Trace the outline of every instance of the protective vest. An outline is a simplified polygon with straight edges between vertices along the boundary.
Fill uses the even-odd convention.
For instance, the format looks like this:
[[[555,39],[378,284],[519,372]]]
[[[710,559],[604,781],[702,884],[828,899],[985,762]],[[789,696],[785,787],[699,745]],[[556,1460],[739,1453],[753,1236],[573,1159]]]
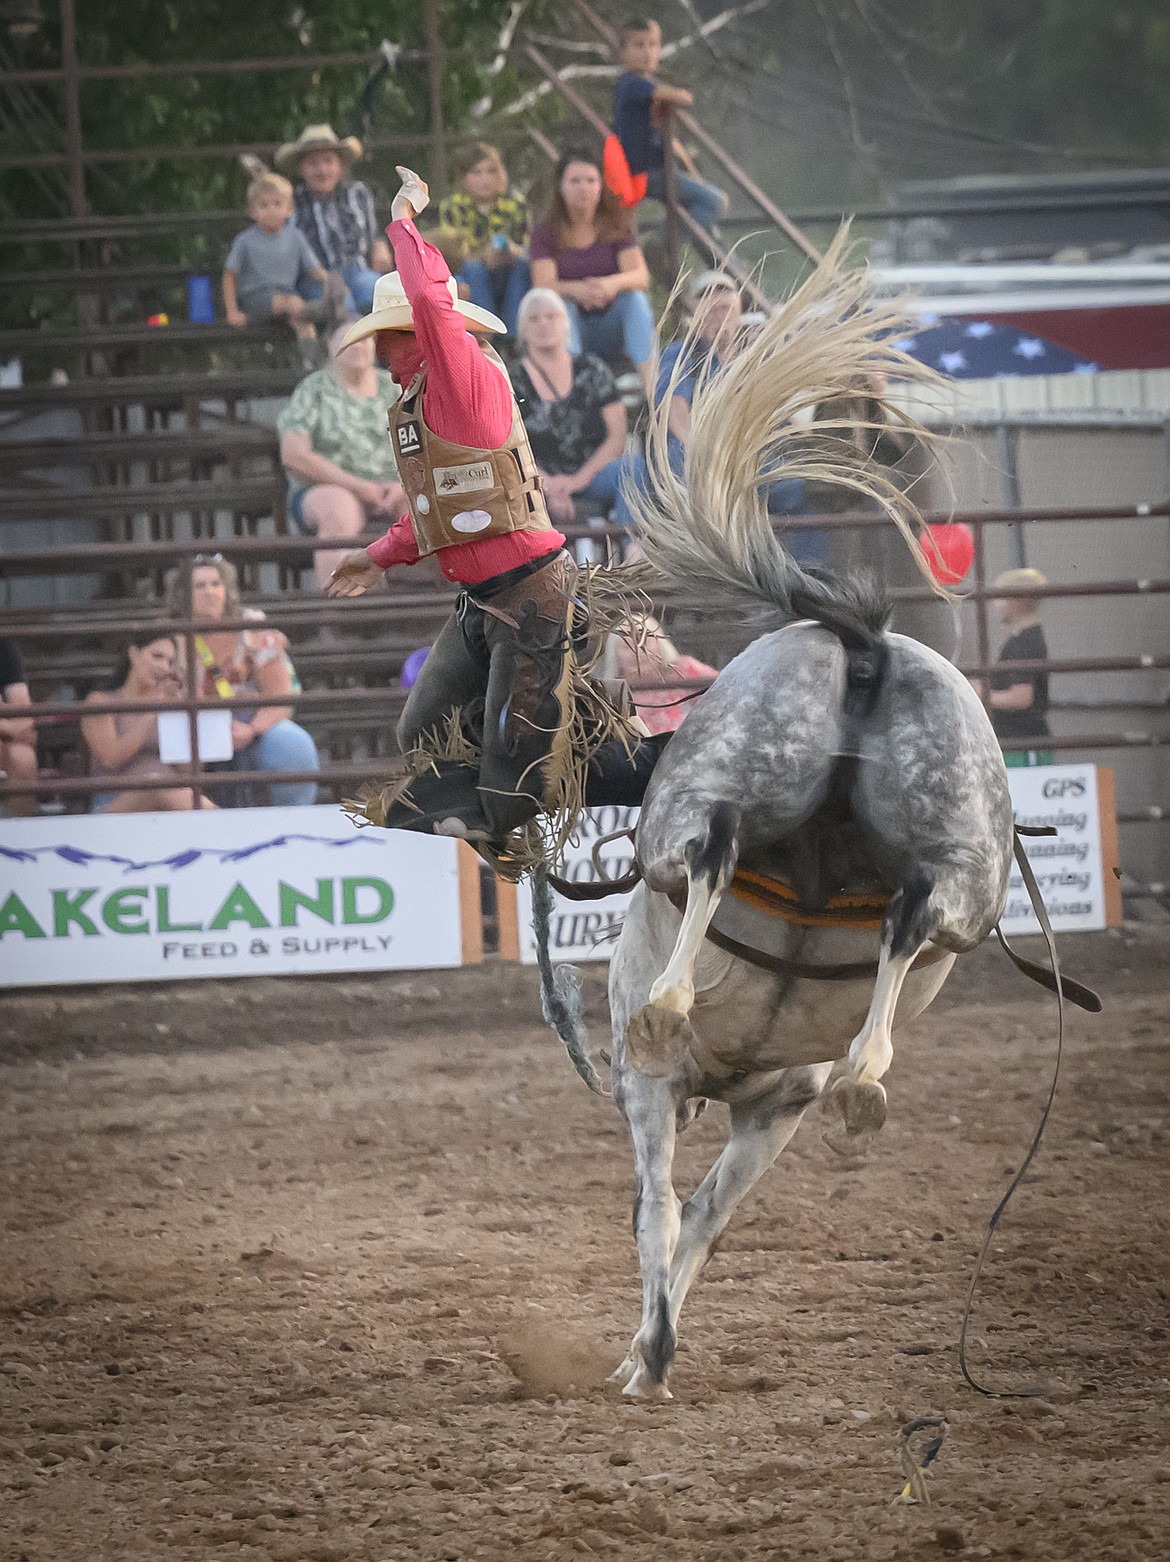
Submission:
[[[422,418],[422,394],[427,372],[425,363],[398,402],[389,409],[388,422],[393,451],[410,507],[413,530],[420,556],[424,557],[446,547],[521,531],[543,531],[552,529],[526,431],[514,398],[510,433],[500,449],[486,450],[450,443],[429,429]],[[497,356],[488,350],[499,372],[507,374]]]

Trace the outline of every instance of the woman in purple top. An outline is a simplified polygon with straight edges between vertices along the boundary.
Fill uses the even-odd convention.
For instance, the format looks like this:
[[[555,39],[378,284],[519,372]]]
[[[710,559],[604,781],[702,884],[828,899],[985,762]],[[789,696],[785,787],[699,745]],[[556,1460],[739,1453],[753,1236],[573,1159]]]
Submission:
[[[575,355],[585,351],[609,360],[623,350],[639,371],[647,397],[653,388],[652,353],[654,321],[646,291],[650,280],[645,258],[622,207],[605,185],[599,161],[587,152],[572,152],[563,157],[556,167],[553,197],[545,220],[534,228],[529,241],[533,286],[552,288],[565,302],[573,327],[568,350]]]

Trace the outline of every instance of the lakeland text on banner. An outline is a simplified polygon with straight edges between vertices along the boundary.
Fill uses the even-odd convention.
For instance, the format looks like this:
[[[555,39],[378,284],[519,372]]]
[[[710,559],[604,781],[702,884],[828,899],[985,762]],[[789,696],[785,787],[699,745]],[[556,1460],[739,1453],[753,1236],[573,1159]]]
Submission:
[[[297,973],[374,971],[458,966],[463,956],[456,841],[402,832],[356,829],[335,804],[304,807],[0,820],[0,986],[14,986]]]

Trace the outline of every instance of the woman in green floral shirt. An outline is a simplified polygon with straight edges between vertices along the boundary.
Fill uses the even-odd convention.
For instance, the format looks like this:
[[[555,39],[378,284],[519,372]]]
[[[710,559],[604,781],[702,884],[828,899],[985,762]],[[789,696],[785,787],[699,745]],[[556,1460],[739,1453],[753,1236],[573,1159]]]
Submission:
[[[339,540],[339,550],[315,553],[315,575],[322,590],[350,542],[372,521],[383,529],[402,514],[406,503],[387,433],[387,411],[400,394],[390,374],[375,365],[373,336],[337,352],[349,323],[339,326],[329,340],[330,364],[302,379],[277,419],[281,457],[289,483],[288,516],[304,534]]]
[[[460,188],[439,204],[439,223],[458,231],[467,244],[469,257],[456,277],[468,287],[471,302],[503,318],[510,335],[515,335],[518,305],[532,284],[526,249],[532,219],[525,196],[509,187],[507,171],[497,148],[478,140],[461,149],[454,160]]]

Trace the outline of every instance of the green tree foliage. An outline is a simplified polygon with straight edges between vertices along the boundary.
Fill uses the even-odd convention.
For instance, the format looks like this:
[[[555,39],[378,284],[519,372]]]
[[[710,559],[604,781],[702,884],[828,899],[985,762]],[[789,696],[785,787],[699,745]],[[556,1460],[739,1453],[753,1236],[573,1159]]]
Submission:
[[[389,185],[394,165],[407,152],[426,169],[429,97],[423,12],[418,0],[318,0],[255,5],[226,0],[120,0],[117,4],[78,6],[78,51],[83,68],[361,53],[367,63],[234,74],[187,73],[83,82],[81,97],[82,129],[87,151],[195,148],[292,140],[307,122],[330,122],[341,135],[356,131],[360,95],[385,37],[409,53],[372,96],[372,132],[374,139],[404,138],[401,148],[373,149],[361,170],[374,187]],[[213,210],[239,206],[247,177],[234,159],[212,155],[96,162],[86,168],[88,208],[99,214]],[[443,94],[445,116],[457,126],[482,88],[482,73],[507,10],[506,0],[462,0],[438,6],[445,59]],[[64,95],[60,84],[45,84],[3,103],[0,142],[8,156],[64,148]],[[15,169],[0,194],[0,215],[17,218],[67,214],[67,184],[65,170]],[[49,26],[24,49],[23,66],[56,66],[60,40]]]

